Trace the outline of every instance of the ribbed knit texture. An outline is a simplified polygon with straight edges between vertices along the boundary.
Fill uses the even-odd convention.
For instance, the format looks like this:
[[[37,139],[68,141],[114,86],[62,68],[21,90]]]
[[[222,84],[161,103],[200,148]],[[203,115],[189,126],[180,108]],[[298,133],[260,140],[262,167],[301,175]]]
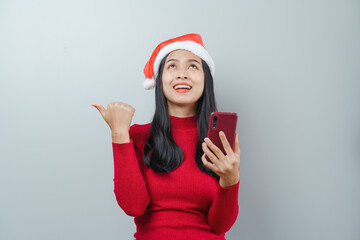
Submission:
[[[139,240],[197,240],[208,239],[225,240],[225,234],[234,224],[239,213],[238,200],[238,193],[240,181],[236,184],[227,188],[221,187],[217,179],[201,171],[197,166],[195,160],[195,155],[197,140],[197,129],[196,116],[183,118],[170,116],[173,138],[183,151],[184,159],[181,165],[170,173],[156,172],[146,166],[143,161],[143,151],[146,140],[150,135],[149,131],[151,123],[141,125],[135,124],[130,127],[130,143],[112,143],[114,162],[114,192],[119,205],[128,216],[135,216],[134,220],[137,230],[133,237]]]

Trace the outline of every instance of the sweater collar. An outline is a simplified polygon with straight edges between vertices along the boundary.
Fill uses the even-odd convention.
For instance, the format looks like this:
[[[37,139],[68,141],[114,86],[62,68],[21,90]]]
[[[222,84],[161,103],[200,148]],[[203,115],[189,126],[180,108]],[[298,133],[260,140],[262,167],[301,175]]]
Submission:
[[[186,129],[197,128],[197,116],[183,117],[178,117],[170,115],[169,116],[172,130],[173,129]]]

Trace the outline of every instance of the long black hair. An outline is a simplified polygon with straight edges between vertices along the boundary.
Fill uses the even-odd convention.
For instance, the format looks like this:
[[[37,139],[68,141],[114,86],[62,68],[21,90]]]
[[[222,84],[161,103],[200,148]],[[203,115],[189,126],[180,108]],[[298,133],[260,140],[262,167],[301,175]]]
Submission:
[[[156,78],[155,99],[156,107],[152,122],[150,129],[150,136],[147,140],[144,147],[143,156],[145,165],[158,172],[164,172],[168,173],[178,167],[182,162],[184,157],[182,149],[176,144],[172,136],[170,120],[168,109],[167,100],[163,92],[162,83],[162,75],[166,58],[170,54],[167,54],[162,60],[160,64],[158,74]],[[202,63],[204,74],[204,90],[202,95],[197,102],[196,116],[198,129],[198,141],[195,156],[197,166],[202,171],[214,177],[219,178],[215,173],[204,165],[201,159],[201,157],[204,153],[201,146],[203,140],[207,135],[210,116],[211,112],[217,111],[214,92],[213,79],[209,67],[203,59]]]

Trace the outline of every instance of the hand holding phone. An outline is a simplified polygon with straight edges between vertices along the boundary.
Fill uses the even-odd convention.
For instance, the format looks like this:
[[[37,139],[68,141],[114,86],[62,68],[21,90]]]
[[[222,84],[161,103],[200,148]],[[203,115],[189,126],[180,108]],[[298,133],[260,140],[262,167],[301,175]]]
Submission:
[[[233,186],[240,182],[239,170],[240,172],[240,147],[238,139],[236,136],[237,113],[221,112],[212,112],[209,123],[208,136],[209,142],[206,138],[202,145],[204,152],[202,159],[203,164],[215,173],[219,177],[219,185],[224,188]],[[225,138],[219,135],[220,130],[225,134]],[[223,142],[226,148],[226,150],[224,149]],[[211,160],[208,160],[210,156]]]

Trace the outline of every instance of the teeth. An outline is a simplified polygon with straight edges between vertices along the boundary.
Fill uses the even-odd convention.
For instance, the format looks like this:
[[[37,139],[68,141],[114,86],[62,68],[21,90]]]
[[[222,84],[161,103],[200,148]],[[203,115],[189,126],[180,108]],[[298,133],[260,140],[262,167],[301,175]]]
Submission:
[[[191,87],[187,85],[178,85],[174,87],[174,89],[178,89],[182,88],[191,89]]]

